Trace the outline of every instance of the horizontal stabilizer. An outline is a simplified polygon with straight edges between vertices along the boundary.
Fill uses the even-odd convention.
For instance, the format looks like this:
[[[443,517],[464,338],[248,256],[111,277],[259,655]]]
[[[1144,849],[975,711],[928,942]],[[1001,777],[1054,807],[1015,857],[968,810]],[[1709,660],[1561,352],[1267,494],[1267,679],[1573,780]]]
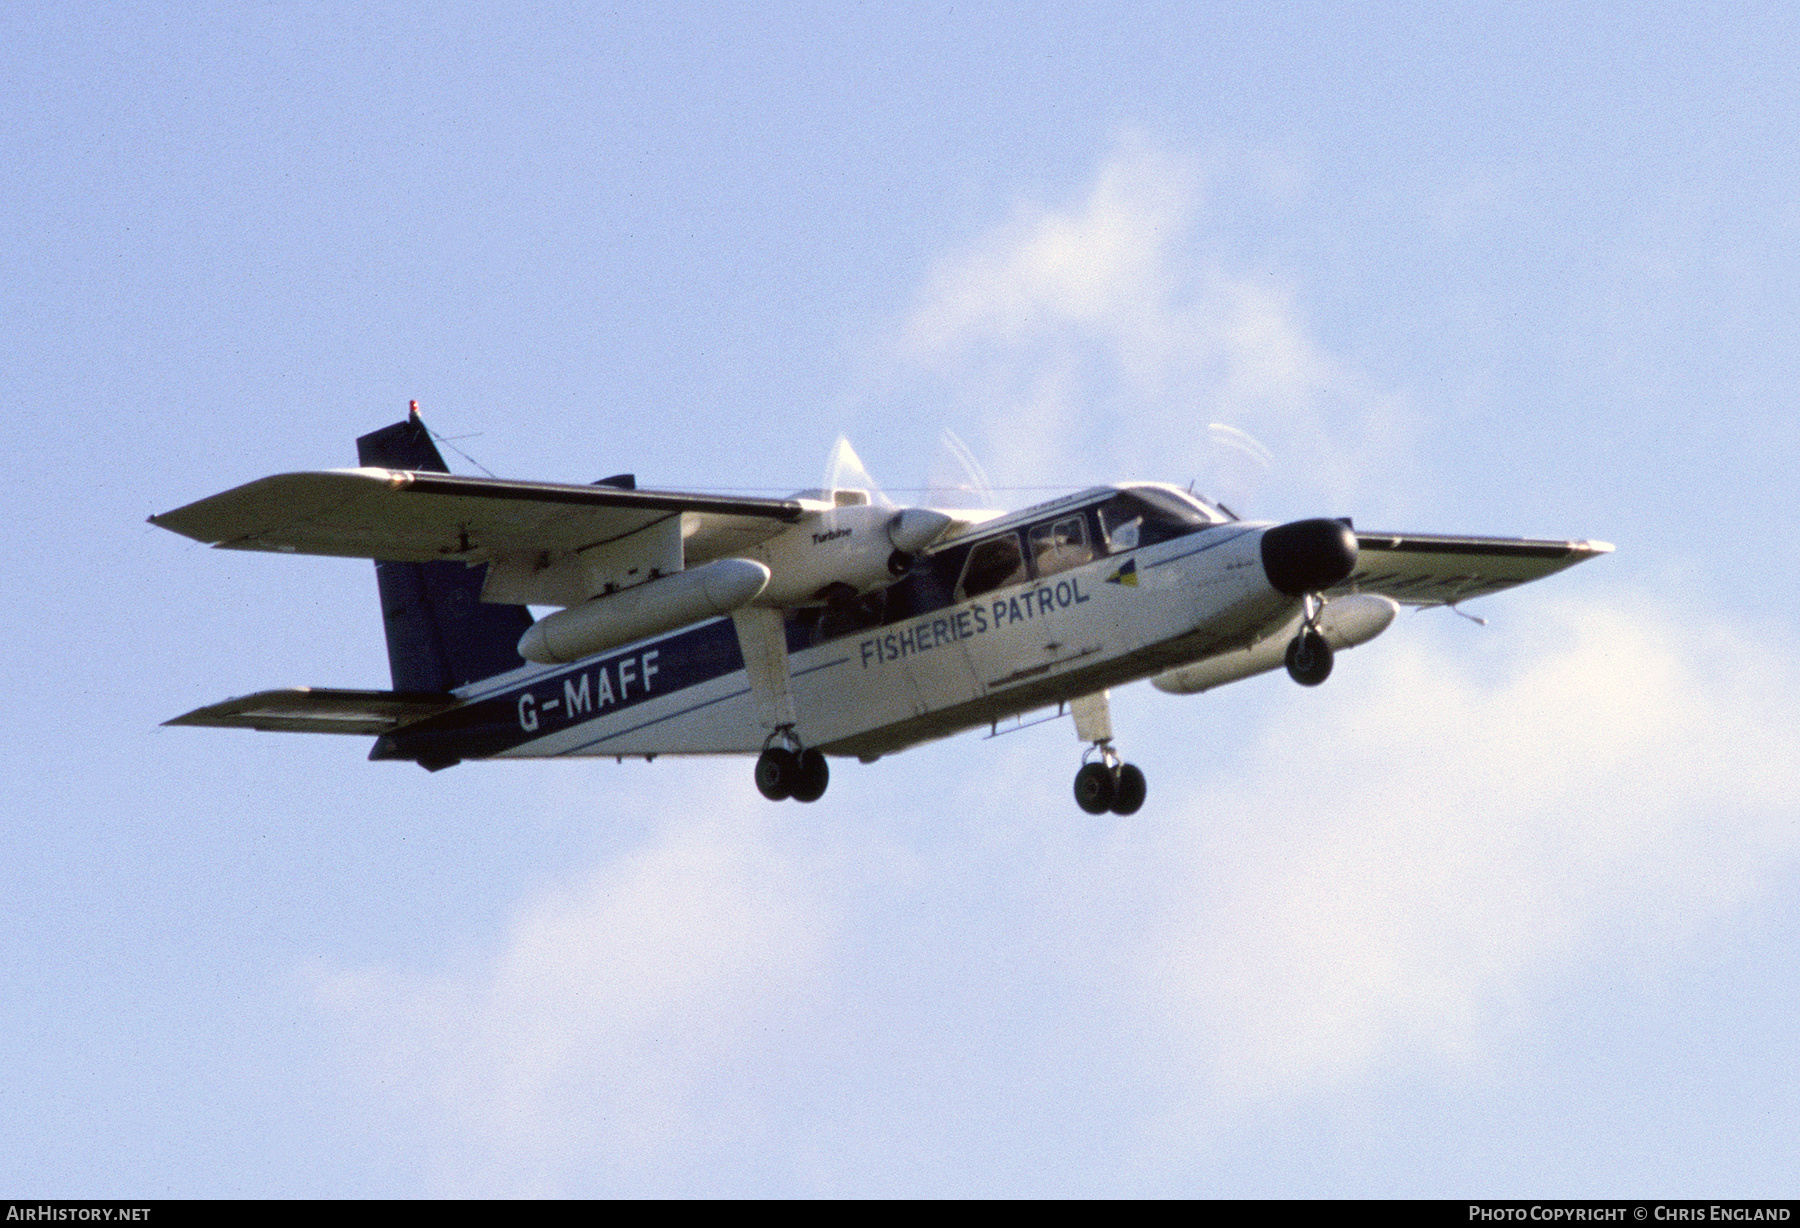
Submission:
[[[416,694],[388,691],[293,687],[266,691],[213,704],[164,722],[168,725],[244,728],[274,732],[307,732],[378,735],[457,706],[460,700],[445,694]]]

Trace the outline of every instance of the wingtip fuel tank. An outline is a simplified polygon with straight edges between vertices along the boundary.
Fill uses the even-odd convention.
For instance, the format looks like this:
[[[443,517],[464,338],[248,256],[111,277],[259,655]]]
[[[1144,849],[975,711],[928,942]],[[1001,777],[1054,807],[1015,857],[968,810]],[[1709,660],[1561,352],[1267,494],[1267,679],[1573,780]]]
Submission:
[[[702,620],[727,614],[756,598],[770,582],[770,568],[756,561],[729,557],[628,588],[549,615],[535,622],[518,642],[518,652],[525,660],[545,664],[573,662],[616,646]]]

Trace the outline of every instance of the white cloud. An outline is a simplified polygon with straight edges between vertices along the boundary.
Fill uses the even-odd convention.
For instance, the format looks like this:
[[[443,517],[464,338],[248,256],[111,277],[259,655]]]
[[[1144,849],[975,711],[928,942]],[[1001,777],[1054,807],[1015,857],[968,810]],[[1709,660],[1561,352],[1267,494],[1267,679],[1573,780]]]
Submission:
[[[1478,677],[1456,653],[1402,622],[1376,650],[1385,668],[1365,686],[1290,697],[1279,715],[1257,714],[1270,739],[1227,783],[1152,771],[1153,796],[1166,808],[1172,785],[1184,797],[1154,860],[1113,884],[1112,913],[1129,914],[1131,893],[1160,899],[1163,921],[1141,953],[1153,1000],[1171,1007],[1169,1038],[1200,1082],[1235,1097],[1302,1094],[1359,1080],[1400,1052],[1442,1063],[1477,1053],[1542,978],[1608,941],[1652,944],[1733,906],[1794,852],[1796,708],[1776,676],[1793,674],[1788,652],[1725,632],[1708,617],[1680,629],[1648,612],[1668,605],[1544,607],[1533,593],[1508,595],[1507,631],[1487,637],[1518,651],[1505,678]],[[1310,336],[1293,287],[1213,255],[1198,171],[1137,139],[1125,139],[1071,204],[1031,204],[935,269],[902,330],[901,354],[942,383],[968,416],[998,484],[1202,473],[1205,423],[1223,420],[1270,444],[1293,511],[1316,511],[1320,498],[1374,520],[1405,506],[1407,416]],[[1519,611],[1533,609],[1565,638],[1521,643]],[[1180,753],[1159,733],[1164,763]]]
[[[1455,1068],[1475,1060],[1542,993],[1596,951],[1626,961],[1665,952],[1700,926],[1740,905],[1800,853],[1800,704],[1794,699],[1795,665],[1787,652],[1698,618],[1680,624],[1641,606],[1550,604],[1508,596],[1511,659],[1501,677],[1484,678],[1446,642],[1410,636],[1404,619],[1380,646],[1380,668],[1285,704],[1237,779],[1195,797],[1207,827],[1237,831],[1227,850],[1208,840],[1206,859],[1184,858],[1195,909],[1172,908],[1149,946],[1149,961],[1196,1072],[1232,1098],[1309,1093],[1367,1079],[1387,1060]],[[1200,813],[1191,813],[1170,852],[1199,846]]]
[[[756,1032],[780,1017],[786,999],[813,971],[824,926],[805,887],[765,833],[763,808],[731,789],[728,804],[680,809],[693,817],[661,819],[645,847],[583,870],[522,904],[497,953],[464,958],[449,971],[424,977],[387,969],[346,970],[314,981],[321,999],[351,1027],[372,1081],[410,1100],[440,1164],[440,1189],[459,1194],[556,1194],[576,1172],[603,1188],[636,1189],[689,1143],[697,1121],[717,1107],[708,1091]],[[655,803],[613,795],[617,813],[642,813]]]
[[[372,1083],[409,1095],[450,1193],[1119,1191],[1181,1171],[1154,1140],[1255,1130],[1261,1109],[1330,1099],[1391,1077],[1494,1081],[1493,1059],[1585,965],[1678,963],[1691,936],[1740,907],[1800,853],[1800,723],[1792,658],[1757,637],[1649,612],[1643,603],[1542,601],[1511,594],[1504,628],[1481,632],[1440,614],[1404,620],[1315,692],[1267,678],[1237,697],[1255,715],[1247,740],[1220,734],[1221,695],[1174,701],[1137,689],[1118,694],[1128,755],[1150,772],[1151,803],[1133,820],[1089,820],[1067,794],[1077,749],[1066,722],[995,744],[968,738],[866,769],[842,764],[831,796],[813,808],[769,807],[751,794],[742,761],[656,778],[709,798],[710,818],[653,820],[644,846],[526,901],[499,949],[423,977],[378,968],[326,978],[319,988],[373,1050]],[[613,793],[614,804],[654,815],[660,803]]]
[[[1209,252],[1198,171],[1137,139],[1126,138],[1101,167],[1089,189],[1071,205],[1020,204],[1011,219],[936,266],[900,333],[896,351],[903,366],[943,385],[953,413],[972,418],[984,464],[1002,487],[1136,476],[1209,481],[1218,465],[1207,444],[1206,424],[1221,420],[1261,438],[1278,452],[1283,483],[1306,498],[1366,499],[1371,478],[1392,479],[1405,452],[1406,418],[1393,398],[1380,396],[1315,343],[1296,309],[1294,289],[1269,274],[1231,270]]]
[[[1390,1074],[1488,1077],[1493,1052],[1588,961],[1666,963],[1696,931],[1739,908],[1800,853],[1800,716],[1793,653],[1773,636],[1667,612],[1671,599],[1558,601],[1555,581],[1501,598],[1507,616],[1485,634],[1444,614],[1405,618],[1314,692],[1271,679],[1184,702],[1137,689],[1117,694],[1126,752],[1150,773],[1151,801],[1134,819],[1092,821],[1074,811],[1067,787],[1079,750],[1066,723],[988,744],[966,739],[863,769],[846,763],[817,807],[767,807],[750,789],[746,762],[669,767],[660,792],[608,799],[649,824],[645,844],[524,903],[500,947],[424,977],[378,968],[324,978],[319,989],[358,1028],[383,1082],[411,1097],[454,1192],[1116,1192],[1135,1142],[1163,1130],[1244,1130],[1261,1107],[1327,1098]],[[1289,486],[1369,507],[1404,468],[1399,413],[1309,336],[1290,289],[1205,256],[1197,173],[1127,140],[1073,206],[1030,206],[936,270],[900,333],[899,354],[963,405],[997,484],[1183,473],[1170,467],[1183,439],[1202,446],[1208,421],[1231,422],[1271,445]],[[1158,715],[1140,734],[1132,709]]]

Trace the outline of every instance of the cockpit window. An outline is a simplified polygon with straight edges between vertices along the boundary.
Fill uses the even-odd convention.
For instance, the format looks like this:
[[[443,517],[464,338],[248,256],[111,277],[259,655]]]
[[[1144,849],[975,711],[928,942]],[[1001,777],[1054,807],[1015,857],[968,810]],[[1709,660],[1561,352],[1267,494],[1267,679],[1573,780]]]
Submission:
[[[978,543],[970,551],[955,593],[956,600],[961,601],[1026,579],[1025,559],[1016,533],[1009,534]]]
[[[1097,511],[1108,552],[1115,554],[1166,541],[1210,527],[1217,522],[1207,510],[1167,491],[1151,487],[1140,487],[1117,494],[1098,507]]]
[[[1110,553],[1118,553],[1138,548],[1140,544],[1140,532],[1143,522],[1143,507],[1124,496],[1118,496],[1099,507],[1098,514],[1103,534]]]
[[[1037,576],[1041,578],[1092,562],[1095,555],[1088,543],[1086,517],[1079,513],[1032,527],[1027,534],[1028,548]]]

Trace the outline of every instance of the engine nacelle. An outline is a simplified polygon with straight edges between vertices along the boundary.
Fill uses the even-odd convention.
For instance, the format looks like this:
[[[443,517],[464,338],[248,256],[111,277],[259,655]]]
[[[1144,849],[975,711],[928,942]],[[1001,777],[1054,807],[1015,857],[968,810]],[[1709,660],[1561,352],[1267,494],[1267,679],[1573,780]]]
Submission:
[[[1315,518],[1275,526],[1262,531],[1260,550],[1266,576],[1274,589],[1290,597],[1299,597],[1331,588],[1354,573],[1359,551],[1358,538],[1347,521]]]
[[[728,613],[753,601],[769,582],[770,570],[762,564],[745,558],[722,559],[638,585],[551,614],[531,625],[516,647],[523,659],[542,664],[568,663],[641,638]]]
[[[1151,680],[1156,689],[1175,694],[1192,694],[1285,666],[1286,649],[1299,625],[1297,618],[1287,631],[1267,637],[1246,650],[1225,653],[1167,671]],[[1318,629],[1335,651],[1366,643],[1386,629],[1398,613],[1399,604],[1386,597],[1374,594],[1355,594],[1331,599],[1321,611]]]
[[[803,520],[776,537],[744,553],[768,566],[773,578],[754,603],[758,605],[787,608],[813,604],[825,598],[829,591],[863,594],[891,585],[909,564],[912,556],[936,539],[953,523],[951,516],[926,508],[895,509],[887,506],[860,504],[833,508]]]

